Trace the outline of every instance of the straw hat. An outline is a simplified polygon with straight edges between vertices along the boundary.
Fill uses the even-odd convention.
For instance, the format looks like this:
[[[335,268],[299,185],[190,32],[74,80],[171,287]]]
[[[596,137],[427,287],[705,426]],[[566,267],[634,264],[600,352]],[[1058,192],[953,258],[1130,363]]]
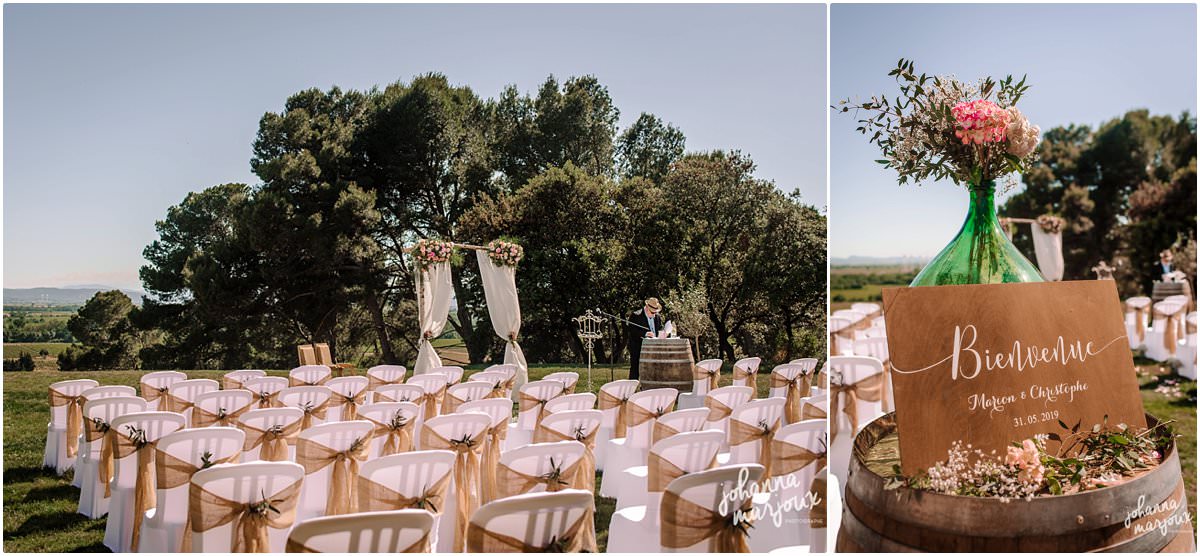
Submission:
[[[662,310],[662,306],[658,299],[654,297],[651,297],[645,300],[645,305],[651,309],[657,312]]]

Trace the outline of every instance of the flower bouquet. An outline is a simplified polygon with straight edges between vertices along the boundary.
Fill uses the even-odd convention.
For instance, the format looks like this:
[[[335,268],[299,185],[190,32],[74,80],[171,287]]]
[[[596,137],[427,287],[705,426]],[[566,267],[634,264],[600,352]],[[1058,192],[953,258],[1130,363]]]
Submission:
[[[453,243],[432,239],[419,239],[412,249],[412,254],[416,263],[422,270],[426,269],[431,265],[450,261],[453,253]]]
[[[958,236],[922,270],[911,285],[928,285],[1042,281],[1037,269],[1013,246],[1001,228],[995,211],[994,196],[998,179],[1011,186],[1018,175],[1035,162],[1040,129],[1029,122],[1016,105],[1028,89],[1024,77],[1018,81],[1011,76],[998,81],[988,77],[971,84],[949,76],[930,76],[916,73],[913,62],[902,59],[890,73],[900,87],[900,94],[892,99],[883,94],[855,104],[845,99],[833,108],[862,116],[856,129],[878,147],[883,157],[875,162],[896,170],[899,184],[944,180],[967,185],[971,196],[968,215]]]
[[[523,248],[516,243],[500,240],[493,240],[486,245],[485,249],[489,257],[493,263],[499,266],[506,266],[515,267],[519,262],[523,256]]]

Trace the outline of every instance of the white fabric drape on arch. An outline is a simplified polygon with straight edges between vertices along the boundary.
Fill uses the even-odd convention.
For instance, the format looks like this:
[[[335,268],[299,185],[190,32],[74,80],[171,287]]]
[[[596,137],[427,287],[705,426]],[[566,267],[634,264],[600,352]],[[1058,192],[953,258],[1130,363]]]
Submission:
[[[494,330],[506,343],[504,363],[517,365],[518,369],[515,383],[512,394],[514,400],[519,393],[520,387],[528,382],[528,369],[526,359],[516,339],[519,333],[521,324],[521,316],[518,296],[515,281],[515,267],[495,265],[486,251],[478,250],[476,254],[489,314]]]
[[[1039,269],[1047,281],[1059,281],[1063,278],[1064,264],[1062,250],[1062,233],[1049,233],[1043,230],[1039,224],[1035,223],[1031,226],[1032,236],[1036,258]]]
[[[420,345],[413,374],[422,374],[431,369],[442,365],[442,361],[430,342],[426,338],[436,338],[441,334],[447,323],[451,299],[454,291],[451,276],[451,267],[449,262],[433,263],[427,268],[419,273],[416,287],[419,304],[419,321],[421,332]]]

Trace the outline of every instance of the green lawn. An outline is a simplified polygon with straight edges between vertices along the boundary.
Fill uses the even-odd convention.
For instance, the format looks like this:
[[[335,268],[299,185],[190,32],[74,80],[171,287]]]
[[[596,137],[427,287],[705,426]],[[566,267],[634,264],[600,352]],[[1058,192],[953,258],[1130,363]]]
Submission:
[[[3,502],[4,551],[9,552],[47,552],[108,551],[102,544],[106,519],[90,520],[76,513],[79,490],[70,486],[71,472],[60,478],[40,467],[45,439],[45,427],[48,420],[47,387],[53,381],[81,378],[93,378],[106,385],[123,384],[137,387],[138,378],[146,371],[61,372],[57,371],[4,372],[3,395],[4,439],[3,462],[4,473]],[[603,551],[607,542],[608,526],[616,501],[597,496],[595,513],[599,548]],[[586,368],[560,365],[532,365],[529,379],[534,380],[556,371],[578,371],[582,377],[576,391],[588,391]],[[593,392],[609,378],[609,366],[593,368]],[[190,378],[218,378],[224,371],[186,371]],[[612,368],[615,379],[627,379],[627,364]],[[766,395],[769,376],[763,374],[758,385],[760,396]],[[727,368],[721,383],[731,384],[731,376]],[[468,374],[483,369],[479,365],[468,367]],[[286,371],[270,371],[274,375],[286,375]]]

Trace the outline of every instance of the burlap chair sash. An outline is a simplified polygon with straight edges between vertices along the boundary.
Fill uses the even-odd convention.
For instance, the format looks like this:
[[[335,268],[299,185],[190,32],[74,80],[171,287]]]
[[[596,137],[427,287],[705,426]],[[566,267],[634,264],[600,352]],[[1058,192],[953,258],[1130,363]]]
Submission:
[[[598,397],[598,407],[601,411],[616,408],[617,414],[614,425],[613,438],[625,438],[628,426],[628,397],[620,398],[606,391],[600,390]]]
[[[576,483],[577,475],[584,458],[577,459],[572,465],[564,468],[560,465],[556,465],[553,458],[550,459],[551,470],[545,474],[537,476],[525,474],[502,463],[498,464],[497,475],[498,499],[529,492],[539,485],[545,484],[547,492],[555,492],[571,487]]]
[[[132,456],[136,457],[136,472],[134,490],[131,552],[137,552],[140,539],[141,525],[146,511],[156,506],[156,497],[155,486],[152,480],[154,472],[154,458],[157,442],[147,440],[145,432],[139,429],[131,429],[128,434],[114,434],[113,457],[119,459]],[[111,496],[111,491],[106,487],[106,497]]]
[[[652,445],[665,438],[670,437],[682,432],[660,421],[656,420],[652,426],[651,439],[651,445]]]
[[[1136,303],[1132,300],[1127,300],[1126,303],[1128,310],[1134,313],[1135,321],[1135,328],[1139,342],[1143,342],[1145,338],[1145,320],[1149,313],[1149,306],[1144,302],[1140,303]]]
[[[1175,355],[1178,344],[1178,333],[1181,326],[1181,319],[1184,312],[1182,305],[1172,312],[1161,310],[1157,304],[1154,308],[1154,313],[1156,317],[1162,317],[1166,319],[1165,329],[1163,331],[1163,347],[1166,348],[1171,355]]]
[[[540,399],[525,392],[520,392],[518,400],[519,412],[536,411],[535,428],[540,425],[545,413],[544,408],[545,404],[554,397],[544,399]]]
[[[794,377],[789,379],[781,374],[773,372],[771,376],[771,388],[785,388],[785,401],[784,412],[788,423],[798,422],[801,417],[801,410],[800,406],[801,398],[809,396],[811,392],[810,374],[804,373],[799,373]]]
[[[242,423],[241,428],[245,434],[243,451],[248,451],[261,445],[259,459],[263,461],[285,461],[290,460],[287,447],[295,443],[299,433],[302,429],[302,422],[298,420],[288,425],[277,425],[265,430]]]
[[[810,498],[816,501],[809,511],[810,523],[810,527],[814,529],[827,529],[827,479],[821,476],[817,476],[813,481],[810,491],[811,495]]]
[[[713,390],[719,387],[720,368],[710,370],[694,364],[693,369],[693,380],[707,380],[709,384],[709,391]]]
[[[147,383],[139,383],[141,396],[149,403],[153,403],[154,401],[164,397],[170,390],[170,386],[155,387]],[[170,405],[170,400],[164,398],[159,404],[158,411],[175,411]]]
[[[709,409],[709,413],[706,421],[713,422],[719,421],[730,416],[732,412],[732,408],[712,396],[706,396],[704,400],[704,406]]]
[[[340,515],[352,512],[358,506],[357,491],[354,487],[357,480],[360,462],[367,461],[372,434],[368,433],[365,437],[356,439],[348,449],[339,451],[313,440],[301,437],[296,440],[296,462],[305,468],[305,475],[310,475],[332,464],[330,486],[325,511],[326,516]]]
[[[430,541],[430,532],[426,532],[426,534],[413,544],[397,553],[428,553],[432,552]],[[286,542],[285,552],[290,553],[318,553],[319,551],[313,549],[294,539],[289,537]]]
[[[299,481],[266,499],[251,503],[232,501],[207,491],[195,483],[191,483],[189,493],[189,519],[192,525],[184,531],[182,552],[191,552],[192,533],[201,533],[232,522],[231,552],[254,553],[271,553],[268,528],[287,529],[294,524],[301,483]]]
[[[750,369],[735,365],[733,369],[733,377],[735,381],[740,380],[746,380],[746,385],[751,388],[751,394],[750,399],[757,399],[757,383],[758,369]]]
[[[314,405],[309,401],[299,408],[303,411],[303,416],[301,420],[301,430],[306,430],[312,426],[312,418],[316,418],[324,420],[326,417],[330,402],[332,398],[327,398],[322,403]]]
[[[236,462],[240,454],[236,452],[222,459],[211,459],[211,454],[205,454],[199,467],[155,447],[155,463],[157,488],[162,489],[169,489],[179,487],[188,483],[195,472],[219,464]],[[184,526],[185,536],[191,528],[191,515],[188,511]],[[139,530],[134,528],[134,534],[138,536]],[[133,548],[137,548],[136,543]]]
[[[186,400],[174,395],[171,391],[162,392],[159,411],[169,411],[183,415],[187,409],[194,407],[194,402]],[[170,408],[168,409],[163,409],[163,406]]]
[[[80,434],[82,425],[82,404],[85,400],[79,395],[73,396],[65,394],[51,388],[49,392],[49,406],[54,407],[67,406],[65,429],[67,457],[74,458],[78,451],[78,438]]]
[[[660,407],[655,410],[649,410],[637,404],[628,404],[628,427],[635,427],[653,419],[656,419],[674,410],[675,402],[673,401],[665,407]]]
[[[398,399],[392,396],[383,392],[375,392],[375,403],[384,402],[411,402],[419,405],[423,405],[425,401],[425,397],[423,396],[416,397],[406,394]]]
[[[465,544],[466,532],[469,516],[478,508],[478,497],[476,483],[480,475],[479,460],[487,430],[482,431],[476,436],[453,440],[445,438],[432,428],[426,427],[421,430],[420,443],[423,449],[441,449],[454,451],[457,455],[453,474],[456,491],[456,500],[455,533],[453,551],[462,552]]]
[[[480,472],[480,500],[481,504],[489,503],[497,498],[497,480],[496,476],[503,440],[507,437],[508,422],[504,420],[489,428],[485,440],[485,445],[482,452],[482,460]]]
[[[492,384],[492,389],[484,399],[499,399],[508,398],[509,394],[507,388],[507,381],[498,381]]]
[[[594,451],[599,427],[594,428],[590,434],[584,434],[581,426],[568,435],[556,430],[547,428],[543,426],[535,430],[533,442],[577,441],[583,444],[585,448],[572,488],[576,488],[589,491],[594,491],[595,475],[596,471]]]
[[[114,447],[116,440],[116,432],[112,430],[109,424],[98,417],[85,421],[84,428],[85,439],[90,443],[100,441],[101,445],[100,458],[98,462],[98,480],[105,487],[104,498],[111,497],[110,483],[113,471],[114,457]]]
[[[647,487],[649,492],[661,492],[665,491],[670,482],[688,473],[665,458],[654,452],[649,452],[647,459]],[[716,466],[715,453],[713,459],[705,466],[704,470],[711,469]]]
[[[235,376],[231,376],[227,375],[222,375],[221,380],[221,388],[224,390],[241,389],[244,387],[242,379]]]
[[[217,412],[211,412],[199,406],[194,406],[192,414],[192,426],[196,428],[202,428],[212,426],[236,426],[239,418],[245,413],[254,407],[253,403],[232,412],[227,411],[226,408],[219,408]]]
[[[254,403],[251,405],[257,405],[259,409],[282,407],[282,404],[279,402],[278,397],[279,391],[273,392],[262,391],[254,393]]]
[[[335,392],[334,397],[335,403],[342,408],[342,413],[340,419],[344,421],[358,420],[358,405],[364,403],[365,399],[366,389],[353,395],[347,395]]]
[[[816,419],[826,419],[828,415],[824,410],[812,404],[804,404],[801,413],[801,420]]]
[[[397,411],[388,422],[382,422],[367,418],[375,425],[374,436],[384,438],[384,442],[380,453],[381,457],[395,454],[408,452],[413,449],[413,432],[417,419],[404,417],[401,411]]]
[[[788,442],[784,442],[776,439],[772,448],[770,469],[772,477],[785,475],[796,472],[810,465],[817,464],[816,471],[819,471],[827,465],[826,451],[815,452]]]
[[[591,521],[593,512],[589,510],[566,529],[561,537],[552,537],[548,543],[540,546],[527,543],[523,540],[487,530],[481,527],[474,526],[468,531],[470,552],[477,553],[573,553],[585,551],[592,552],[597,552],[595,546],[588,547],[585,543],[582,533],[585,523]]]
[[[372,391],[381,386],[397,384],[404,384],[404,374],[394,379],[386,380],[378,377],[374,375],[367,374],[368,382],[367,390]]]
[[[324,385],[333,378],[332,372],[319,379],[312,381],[305,380],[293,375],[289,375],[288,379],[289,381],[289,387],[304,386],[319,386]]]
[[[730,419],[730,445],[735,446],[756,440],[760,440],[758,462],[765,467],[763,475],[764,479],[771,476],[772,448],[774,436],[780,425],[781,421],[777,419],[771,426],[761,420],[757,425],[752,425],[736,419]]]
[[[439,415],[439,409],[443,405],[447,387],[443,385],[441,388],[431,392],[427,392],[422,396],[421,401],[424,406],[424,419],[428,420]]]
[[[863,379],[849,385],[834,384],[831,389],[829,414],[836,420],[842,395],[846,396],[846,403],[842,410],[850,420],[852,434],[857,431],[858,425],[857,402],[861,400],[871,402],[882,401],[883,397],[884,374],[880,373]],[[831,425],[831,440],[836,437],[839,428]]]
[[[679,549],[689,547],[708,539],[710,551],[721,553],[749,553],[747,540],[750,524],[747,520],[751,517],[752,499],[748,496],[739,507],[740,512],[730,512],[730,515],[723,515],[719,512],[696,504],[683,498],[675,492],[667,491],[663,494],[661,515],[661,539],[664,547]]]
[[[448,414],[456,412],[461,405],[469,401],[471,401],[455,396],[451,391],[447,390],[444,397],[443,404],[442,414]]]
[[[435,515],[440,515],[445,507],[445,502],[452,475],[448,472],[441,479],[423,489],[422,493],[415,496],[409,497],[389,487],[359,475],[357,480],[358,484],[359,501],[358,512],[375,511],[384,511],[410,509],[422,509],[430,512]]]

